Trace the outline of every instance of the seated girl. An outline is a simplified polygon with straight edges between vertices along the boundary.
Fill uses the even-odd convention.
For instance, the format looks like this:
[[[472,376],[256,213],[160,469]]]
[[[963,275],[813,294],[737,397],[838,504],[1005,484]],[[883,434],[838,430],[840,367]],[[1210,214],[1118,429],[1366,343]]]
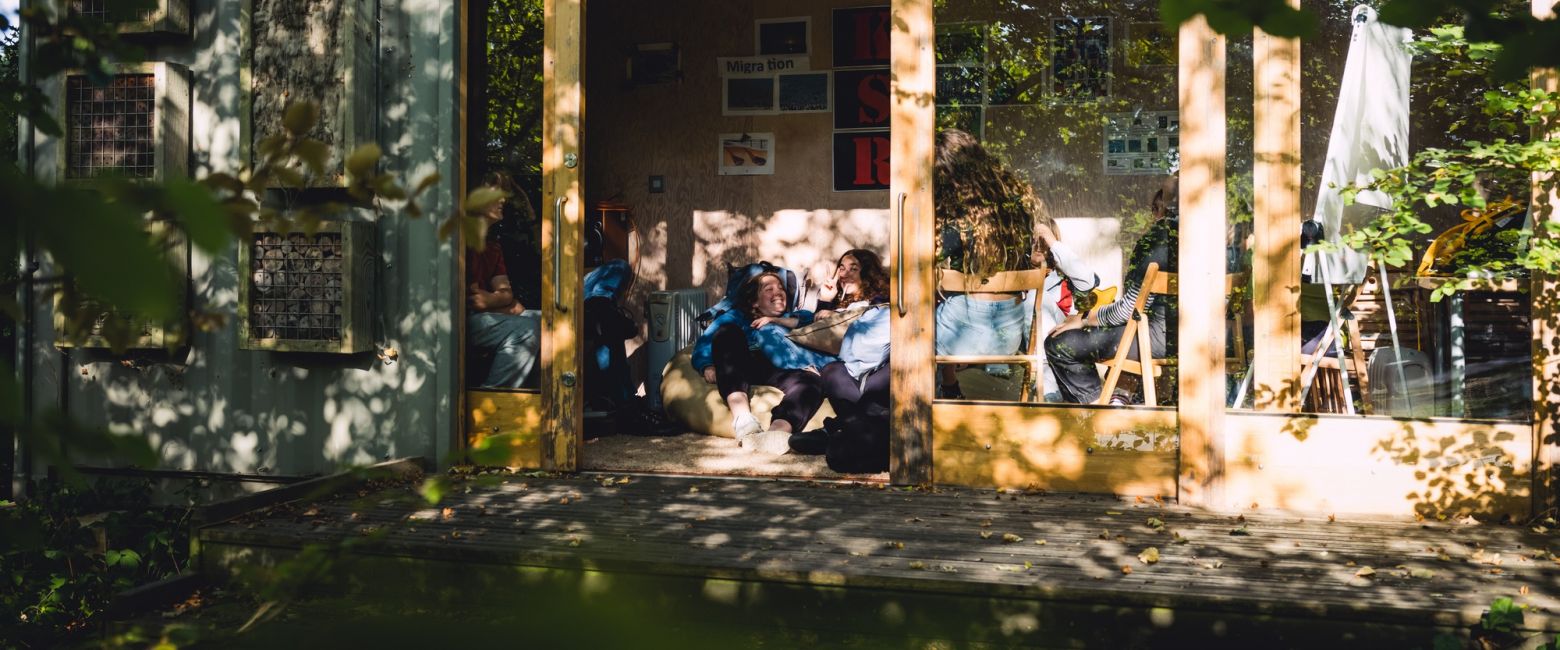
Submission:
[[[821,369],[822,389],[840,421],[849,421],[857,417],[887,418],[889,401],[889,379],[888,362],[890,339],[889,314],[888,309],[871,309],[850,323],[842,340],[839,358]],[[888,276],[879,256],[871,251],[857,249],[846,252],[839,260],[834,277],[820,291],[819,316],[838,304],[841,308],[853,305],[882,305],[888,302]],[[827,445],[827,434],[820,430],[793,436],[790,447],[799,453],[823,453]]]
[[[803,310],[793,310],[780,276],[772,272],[764,272],[742,284],[734,309],[723,314],[708,326],[695,344],[691,361],[708,383],[715,384],[733,416],[732,431],[741,447],[777,455],[788,452],[790,434],[801,430],[822,404],[819,370],[836,358],[799,346],[787,337],[789,329],[812,322],[813,313]],[[785,395],[771,413],[771,422],[767,431],[759,424],[751,411],[748,392],[753,384],[774,386]]]
[[[1071,301],[1063,299],[1073,291],[1092,290],[1099,278],[1082,265],[1080,258],[1061,246],[1054,220],[1031,186],[989,152],[970,134],[954,128],[937,133],[934,163],[934,177],[939,261],[971,277],[987,277],[1000,272],[1026,270],[1046,260],[1051,271],[1042,300],[1051,322],[1042,322],[1042,334],[1065,316]],[[1020,348],[1032,310],[1025,309],[1023,294],[970,291],[948,295],[936,308],[936,355],[1011,355]],[[953,366],[943,366],[938,394],[945,399],[962,397]],[[1047,384],[1046,392],[1053,392],[1054,380]]]

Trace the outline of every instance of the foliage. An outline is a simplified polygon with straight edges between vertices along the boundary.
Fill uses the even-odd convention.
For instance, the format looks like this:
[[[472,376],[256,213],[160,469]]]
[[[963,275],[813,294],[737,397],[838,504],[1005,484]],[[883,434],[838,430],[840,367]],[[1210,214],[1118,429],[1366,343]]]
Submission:
[[[1482,92],[1480,119],[1477,124],[1453,123],[1452,146],[1429,147],[1416,152],[1406,166],[1389,170],[1373,170],[1370,184],[1342,188],[1345,200],[1352,201],[1364,190],[1381,191],[1393,199],[1393,209],[1341,238],[1344,245],[1369,252],[1372,258],[1393,267],[1408,264],[1434,230],[1426,214],[1461,205],[1480,212],[1501,198],[1527,196],[1531,174],[1560,171],[1560,141],[1524,137],[1531,131],[1545,132],[1560,124],[1560,97],[1517,82],[1494,83]],[[1467,239],[1463,248],[1442,271],[1454,280],[1439,286],[1431,296],[1435,301],[1455,291],[1471,289],[1490,279],[1521,277],[1533,271],[1560,271],[1560,226],[1543,222],[1537,235],[1531,230],[1488,231]],[[1477,77],[1489,74],[1501,48],[1467,41],[1461,27],[1445,26],[1433,29],[1415,44],[1419,55],[1455,62],[1447,68],[1447,75]],[[1466,136],[1470,130],[1489,139]]]
[[[44,485],[31,500],[20,504],[0,501],[0,577],[0,629],[10,630],[0,644],[38,647],[56,644],[64,636],[89,630],[102,615],[115,592],[181,573],[188,564],[187,510],[150,507],[151,487],[148,483],[104,482],[89,486],[74,486],[58,482]]]
[[[1381,5],[1380,16],[1385,23],[1412,28],[1426,28],[1438,24],[1448,14],[1457,16],[1470,41],[1500,46],[1494,55],[1492,71],[1502,79],[1516,79],[1529,68],[1560,67],[1560,49],[1552,45],[1560,39],[1560,20],[1539,20],[1526,11],[1510,11],[1513,3],[1502,0],[1387,0]],[[1160,13],[1166,26],[1174,30],[1183,22],[1198,15],[1206,16],[1211,29],[1230,36],[1249,33],[1254,26],[1276,36],[1310,37],[1316,34],[1319,19],[1312,8],[1291,8],[1287,0],[1160,0]]]

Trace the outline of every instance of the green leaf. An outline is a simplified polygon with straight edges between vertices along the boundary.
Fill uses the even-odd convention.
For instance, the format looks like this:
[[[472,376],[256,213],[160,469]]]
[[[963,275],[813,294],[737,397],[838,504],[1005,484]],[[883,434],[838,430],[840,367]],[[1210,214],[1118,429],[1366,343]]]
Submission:
[[[82,291],[95,299],[131,314],[167,321],[175,316],[179,287],[172,269],[147,234],[143,217],[123,204],[108,201],[99,193],[77,188],[26,188],[0,179],[6,195],[17,201],[18,213],[28,220],[40,243],[63,269],[72,275]]]
[[[428,505],[435,505],[441,502],[447,491],[448,486],[446,481],[441,477],[427,478],[419,489],[419,493]]]
[[[325,169],[330,157],[330,147],[323,142],[312,139],[304,139],[296,144],[295,152],[299,159],[305,163],[311,174],[320,175],[325,174]]]
[[[499,202],[509,198],[509,194],[503,190],[490,186],[481,186],[468,193],[465,210],[468,215],[478,215],[486,212]]]
[[[295,137],[301,137],[313,129],[318,122],[320,115],[320,110],[318,105],[310,101],[299,101],[289,105],[284,114],[282,126]]]
[[[168,181],[165,187],[165,196],[171,210],[182,225],[194,245],[207,252],[218,253],[226,250],[229,245],[231,234],[231,225],[226,211],[205,186],[183,178],[175,178]]]
[[[371,178],[374,174],[375,170],[382,155],[382,151],[378,145],[373,143],[368,143],[357,148],[349,157],[346,164],[347,170],[353,177],[361,179]]]

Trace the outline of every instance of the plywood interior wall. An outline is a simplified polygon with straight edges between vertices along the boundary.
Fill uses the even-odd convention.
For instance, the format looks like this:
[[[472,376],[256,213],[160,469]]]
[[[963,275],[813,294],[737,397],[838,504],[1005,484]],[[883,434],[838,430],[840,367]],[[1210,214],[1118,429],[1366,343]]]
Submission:
[[[644,0],[594,0],[587,5],[586,146],[586,203],[610,199],[632,204],[641,234],[637,284],[628,302],[638,312],[648,292],[664,288],[703,287],[715,298],[725,283],[725,266],[763,258],[819,275],[831,272],[833,260],[846,249],[862,246],[887,253],[890,197],[886,191],[832,192],[832,114],[825,113],[730,117],[721,115],[721,81],[715,58],[755,55],[754,20],[804,16],[811,17],[811,70],[831,69],[831,9],[864,4],[831,0],[724,2],[697,0],[673,3]],[[967,3],[956,10],[939,10],[939,22],[1001,22],[1029,36],[1030,56],[1044,57],[1051,16],[1111,16],[1115,47],[1112,57],[1113,92],[1109,100],[1084,104],[1058,102],[989,108],[986,113],[986,140],[1029,180],[1063,225],[1063,237],[1073,237],[1109,283],[1121,277],[1122,251],[1146,226],[1147,206],[1158,176],[1104,176],[1102,112],[1175,109],[1174,65],[1129,66],[1121,46],[1133,25],[1158,21],[1155,3],[1100,2],[1023,8],[1002,3]],[[773,132],[776,143],[774,176],[717,176],[718,133]],[[683,77],[678,83],[632,87],[627,78],[625,61],[637,44],[673,42],[681,51]],[[665,193],[650,194],[646,187],[652,174],[665,177]],[[1043,70],[1047,62],[1038,57],[1030,65]]]

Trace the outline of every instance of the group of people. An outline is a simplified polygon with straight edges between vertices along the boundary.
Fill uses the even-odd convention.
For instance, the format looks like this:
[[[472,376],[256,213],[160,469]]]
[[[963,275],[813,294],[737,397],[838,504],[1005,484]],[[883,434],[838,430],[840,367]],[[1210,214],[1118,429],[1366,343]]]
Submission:
[[[1033,188],[966,132],[948,128],[937,135],[934,165],[939,265],[975,277],[1041,267],[1048,269],[1043,292],[944,292],[937,307],[935,345],[937,355],[1005,355],[1021,349],[1035,300],[1040,301],[1041,335],[1048,364],[1043,383],[1048,401],[1092,403],[1100,397],[1103,385],[1095,364],[1114,356],[1150,264],[1171,272],[1176,269],[1177,183],[1170,176],[1153,196],[1151,207],[1155,220],[1133,249],[1119,299],[1090,309],[1083,298],[1099,285],[1099,279],[1059,237],[1059,229]],[[827,398],[838,419],[888,418],[889,313],[878,307],[887,302],[888,276],[878,254],[857,248],[841,255],[831,278],[822,285],[816,312],[801,309],[786,290],[784,279],[774,272],[759,272],[741,284],[732,309],[710,323],[696,343],[692,360],[707,382],[715,385],[733,415],[732,430],[740,446],[768,453],[822,453],[832,431],[802,431]],[[865,309],[846,330],[837,356],[806,347],[789,338],[789,332],[837,309]],[[1147,300],[1145,311],[1153,355],[1163,357],[1174,342],[1168,328],[1175,320],[1170,302],[1155,294]],[[748,396],[754,384],[777,387],[784,395],[766,427],[753,415]],[[940,368],[938,394],[945,399],[962,397],[955,366]],[[1112,403],[1131,403],[1131,390],[1123,388]]]
[[[467,251],[467,346],[474,353],[469,361],[475,370],[470,379],[477,387],[514,389],[534,386],[538,383],[541,313],[536,307],[540,295],[539,258],[519,230],[521,224],[535,219],[506,218],[507,210],[529,207],[529,203],[509,176],[498,171],[487,176],[484,183],[505,191],[511,198],[495,203],[482,215],[488,226],[482,248]],[[633,281],[633,270],[625,260],[610,260],[590,271],[584,279],[583,319],[584,371],[588,409],[616,415],[618,428],[626,427],[641,433],[668,433],[668,422],[644,406],[634,390],[624,342],[637,334],[638,325],[621,307],[621,300]],[[511,277],[511,266],[532,271]]]

